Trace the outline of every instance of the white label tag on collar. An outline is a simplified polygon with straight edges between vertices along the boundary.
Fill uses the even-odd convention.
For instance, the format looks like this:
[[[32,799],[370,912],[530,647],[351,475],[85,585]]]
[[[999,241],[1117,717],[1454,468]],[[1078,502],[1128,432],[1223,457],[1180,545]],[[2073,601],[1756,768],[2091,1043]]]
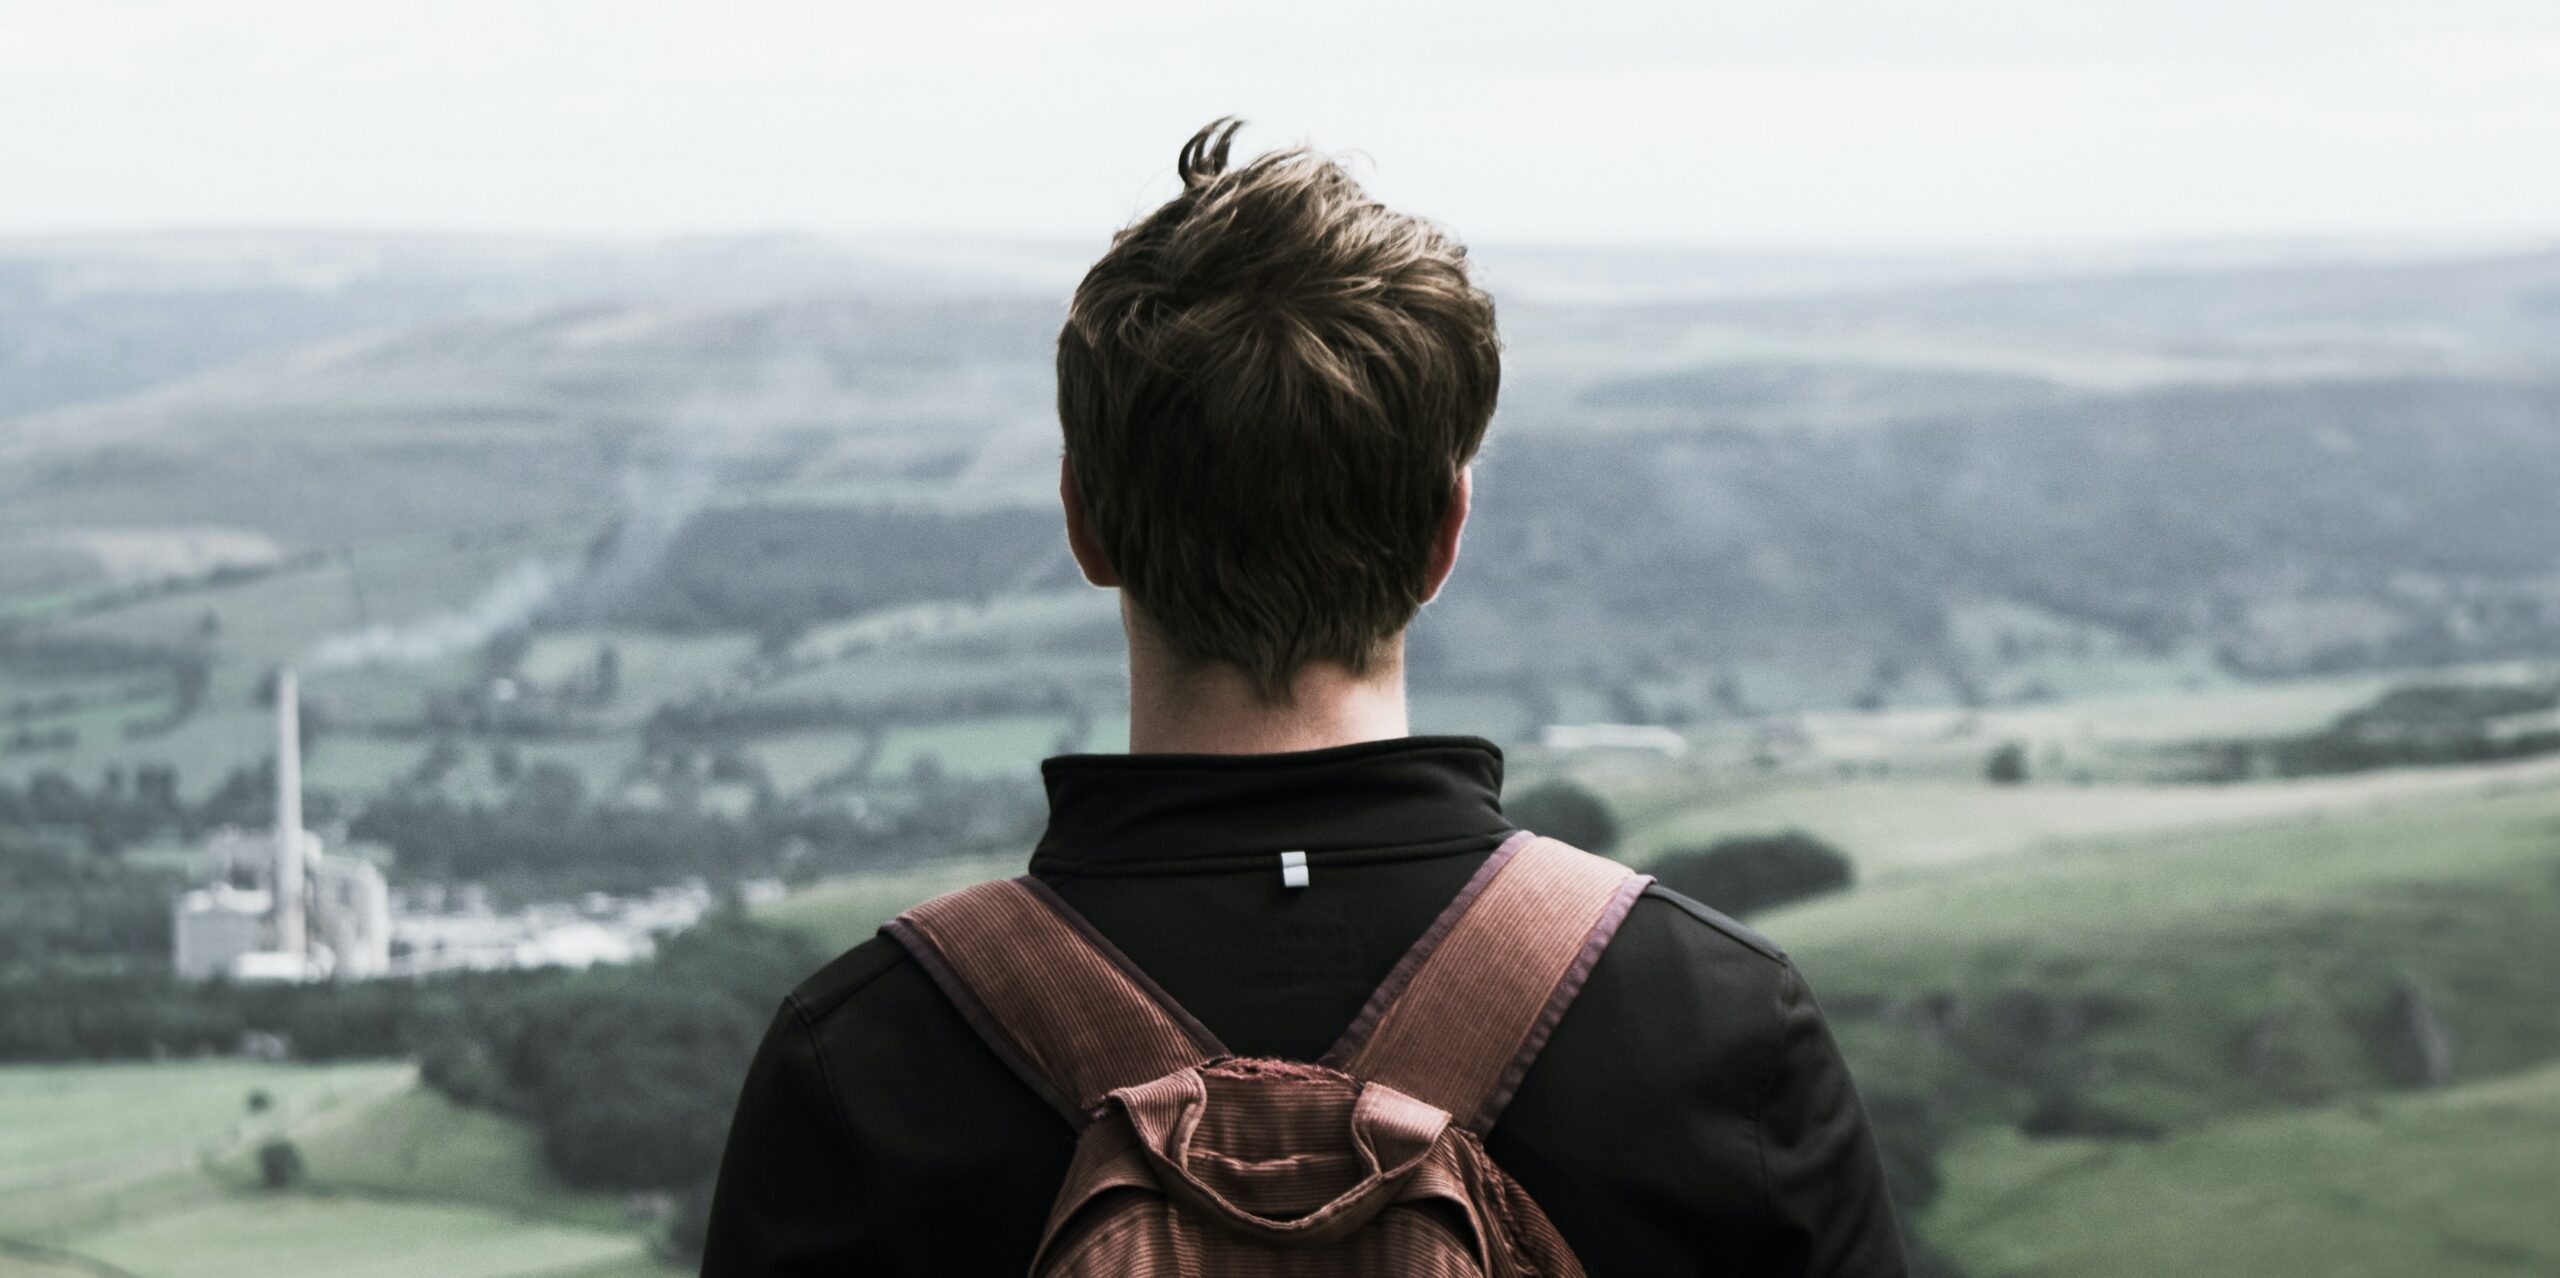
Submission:
[[[1285,851],[1280,853],[1282,884],[1285,889],[1303,889],[1309,885],[1310,879],[1306,853],[1302,851]]]

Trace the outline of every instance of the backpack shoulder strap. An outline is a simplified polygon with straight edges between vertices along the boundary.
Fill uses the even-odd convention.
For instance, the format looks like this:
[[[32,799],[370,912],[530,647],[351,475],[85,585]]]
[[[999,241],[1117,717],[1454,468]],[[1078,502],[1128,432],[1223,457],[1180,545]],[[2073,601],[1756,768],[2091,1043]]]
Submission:
[[[1521,832],[1499,847],[1390,975],[1324,1062],[1359,1077],[1379,1081],[1449,1112],[1459,1124],[1481,1135],[1491,1128],[1650,877],[1552,839]]]
[[[1014,1071],[1080,1129],[1109,1092],[1227,1054],[1217,1040],[1042,882],[1027,875],[963,888],[911,908],[881,929],[911,953],[979,1034]]]

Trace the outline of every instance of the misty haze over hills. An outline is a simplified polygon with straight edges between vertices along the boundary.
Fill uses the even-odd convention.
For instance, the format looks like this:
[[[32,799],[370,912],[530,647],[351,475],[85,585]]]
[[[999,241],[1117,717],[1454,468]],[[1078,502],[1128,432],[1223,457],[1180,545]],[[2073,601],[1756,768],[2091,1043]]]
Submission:
[[[2039,691],[1991,649],[2090,643],[2192,678],[2200,667],[2265,673],[2537,652],[2560,640],[2542,549],[2560,543],[2560,429],[2560,251],[2468,256],[2440,247],[2273,245],[2031,259],[1834,258],[1488,248],[1478,255],[1502,305],[1510,361],[1467,570],[1422,627],[1417,679],[1493,687],[1551,659],[1641,711],[1702,714],[1714,683],[1759,709],[1870,699],[1996,701]],[[77,582],[120,529],[211,527],[278,554],[566,515],[679,547],[643,578],[561,587],[561,597],[699,624],[770,628],[771,618],[666,603],[667,572],[726,572],[684,539],[702,509],[790,505],[799,535],[827,545],[830,518],[933,541],[959,513],[1052,501],[1048,344],[1081,259],[1075,246],[912,242],[846,247],[787,236],[648,244],[235,234],[0,243],[0,583]],[[1062,556],[1006,533],[969,591],[1067,589]],[[772,586],[785,596],[832,571],[876,606],[913,593],[864,589],[865,563],[811,557]],[[390,599],[370,604],[397,619],[467,601]],[[611,558],[550,565],[564,582]]]

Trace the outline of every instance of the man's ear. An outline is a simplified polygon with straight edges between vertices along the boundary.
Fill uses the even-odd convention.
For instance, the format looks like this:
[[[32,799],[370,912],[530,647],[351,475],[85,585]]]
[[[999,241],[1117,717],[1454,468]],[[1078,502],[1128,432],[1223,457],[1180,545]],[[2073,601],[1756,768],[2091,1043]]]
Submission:
[[[1060,497],[1064,513],[1067,539],[1072,554],[1087,581],[1097,587],[1119,587],[1123,582],[1092,532],[1075,483],[1070,462],[1062,457],[1060,473]]]
[[[1452,501],[1434,537],[1431,560],[1425,582],[1424,602],[1428,602],[1436,596],[1454,569],[1459,554],[1464,526],[1471,510],[1472,466],[1460,469]]]

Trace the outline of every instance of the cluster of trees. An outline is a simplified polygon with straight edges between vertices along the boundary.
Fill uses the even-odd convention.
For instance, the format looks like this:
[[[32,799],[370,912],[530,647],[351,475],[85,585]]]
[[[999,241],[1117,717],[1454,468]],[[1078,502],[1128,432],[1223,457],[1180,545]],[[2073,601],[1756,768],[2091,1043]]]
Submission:
[[[0,831],[78,831],[85,845],[99,850],[125,846],[166,828],[192,826],[200,817],[200,811],[184,803],[179,794],[177,769],[172,765],[144,764],[129,769],[117,764],[104,769],[95,787],[84,787],[57,769],[32,773],[21,787],[0,780]]]
[[[574,1185],[609,1189],[677,1189],[684,1197],[676,1219],[679,1245],[699,1245],[698,1233],[740,1081],[781,994],[813,970],[820,957],[796,937],[725,914],[667,941],[651,964],[596,970],[481,1000],[422,1054],[422,1077],[455,1100],[519,1115],[539,1130],[547,1161]]]
[[[541,971],[451,974],[421,981],[380,981],[302,985],[181,982],[167,969],[167,897],[153,902],[158,954],[99,955],[86,964],[60,953],[40,953],[32,963],[0,973],[0,1061],[88,1061],[231,1055],[256,1036],[274,1035],[299,1059],[320,1061],[397,1058],[422,1053],[468,1020],[468,1009],[523,988],[558,982],[561,974]]]
[[[2560,751],[2560,683],[2420,684],[2395,688],[2315,731],[2272,739],[2197,740],[2171,751],[2167,775],[2181,782],[2219,784],[2256,778],[2344,774],[2384,768],[2465,764],[2527,757]]]
[[[11,726],[0,738],[0,755],[69,750],[80,743],[82,732],[71,724],[55,721],[80,710],[118,704],[161,705],[157,712],[125,722],[122,733],[127,740],[159,736],[183,724],[200,709],[210,685],[211,657],[202,645],[158,645],[85,634],[75,637],[19,629],[0,623],[0,667],[22,676],[69,681],[116,680],[75,691],[67,688],[40,695],[20,694],[0,704],[0,720]]]
[[[896,723],[923,723],[1006,714],[1061,713],[1089,718],[1090,709],[1072,689],[1054,680],[1040,679],[923,691],[886,688],[864,697],[762,697],[754,699],[708,698],[664,704],[650,717],[645,730],[652,747],[835,727],[876,728]]]
[[[1851,887],[1855,867],[1847,856],[1825,841],[1797,830],[1774,834],[1726,838],[1703,848],[1670,852],[1654,861],[1651,870],[1663,885],[1732,915],[1745,916]]]
[[[1569,780],[1550,781],[1504,799],[1505,813],[1517,827],[1556,839],[1590,852],[1605,854],[1615,849],[1621,834],[1614,813],[1598,794]]]
[[[272,821],[275,789],[272,758],[228,771],[214,789],[192,804],[183,798],[178,768],[168,764],[109,765],[101,769],[97,783],[86,787],[63,771],[49,769],[30,774],[21,786],[0,781],[0,840],[13,836],[26,843],[73,837],[91,851],[112,852],[168,833],[190,840],[221,826],[263,826]],[[338,805],[328,793],[314,791],[307,798],[305,815],[316,822],[335,818]]]
[[[137,869],[84,848],[70,848],[48,841],[23,841],[12,833],[0,832],[0,990],[31,984],[51,975],[106,974],[143,968],[162,969],[168,966],[170,901],[182,878],[174,871]]]
[[[1811,834],[1793,830],[1774,834],[1726,838],[1703,847],[1667,851],[1647,867],[1664,886],[1728,913],[1742,916],[1851,887],[1855,868],[1847,854]],[[1606,853],[1617,847],[1621,836],[1616,816],[1602,796],[1571,780],[1554,780],[1505,799],[1505,811],[1514,824],[1594,852]]]
[[[1039,791],[1025,779],[966,779],[920,770],[912,795],[899,805],[859,806],[816,800],[784,800],[765,792],[742,814],[673,805],[645,808],[591,801],[577,771],[556,762],[538,761],[524,766],[499,804],[462,803],[428,788],[399,788],[368,803],[350,824],[353,836],[393,848],[404,876],[567,882],[581,889],[646,886],[696,874],[717,880],[772,873],[786,868],[835,869],[906,863],[962,847],[1009,841],[1028,844],[1042,815]]]
[[[2286,776],[2350,772],[2386,767],[2467,763],[2528,756],[2560,750],[2560,683],[2432,684],[2394,688],[2320,731],[2260,745],[2269,771]]]
[[[599,642],[591,660],[545,681],[533,679],[521,669],[536,634],[530,627],[519,626],[498,632],[482,643],[478,673],[450,687],[425,693],[414,718],[376,722],[372,728],[387,735],[435,734],[440,740],[458,734],[527,739],[592,736],[610,730],[596,712],[611,706],[624,692],[624,666],[620,647],[609,640]]]

